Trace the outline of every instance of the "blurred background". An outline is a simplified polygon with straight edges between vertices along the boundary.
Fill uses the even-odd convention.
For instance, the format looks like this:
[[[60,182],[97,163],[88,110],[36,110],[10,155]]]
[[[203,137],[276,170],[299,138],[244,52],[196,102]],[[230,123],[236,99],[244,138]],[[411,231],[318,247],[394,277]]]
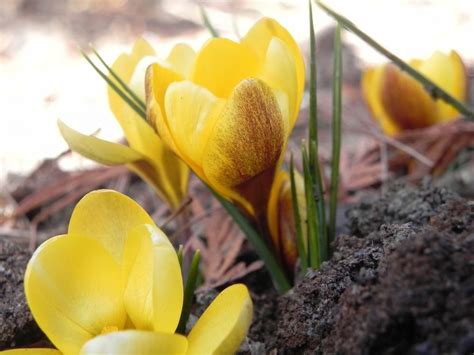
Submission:
[[[286,0],[227,0],[213,1],[165,0],[0,0],[0,181],[3,188],[10,174],[26,174],[47,158],[55,157],[67,148],[56,127],[58,117],[83,133],[91,133],[100,128],[100,136],[115,139],[120,138],[120,130],[108,108],[104,83],[80,55],[78,48],[92,44],[110,64],[123,51],[129,50],[136,36],[145,36],[164,57],[176,42],[187,42],[197,50],[209,36],[207,29],[203,27],[198,5],[205,7],[212,22],[221,34],[233,38],[245,34],[249,27],[261,16],[274,17],[290,31],[307,54],[308,28],[307,2]],[[473,62],[474,4],[473,0],[331,0],[330,5],[350,19],[392,51],[403,58],[427,57],[434,51],[456,49],[470,68]],[[385,60],[353,35],[345,33],[344,40],[347,45],[345,57],[345,90],[350,97],[360,98],[357,91],[360,69]],[[330,29],[334,22],[319,10],[315,8],[315,23],[319,36],[319,54],[320,90],[330,81],[332,36]],[[368,115],[362,100],[355,100],[351,111],[359,114],[346,114],[344,120],[355,120],[357,115]],[[74,155],[64,164],[79,167],[89,163]]]

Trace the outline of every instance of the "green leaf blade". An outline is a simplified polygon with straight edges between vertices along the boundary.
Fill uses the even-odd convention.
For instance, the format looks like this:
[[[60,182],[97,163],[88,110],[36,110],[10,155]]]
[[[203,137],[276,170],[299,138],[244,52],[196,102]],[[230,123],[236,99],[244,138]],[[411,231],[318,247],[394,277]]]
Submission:
[[[295,172],[293,155],[291,155],[290,164],[290,173],[291,193],[292,199],[293,213],[296,233],[296,237],[297,247],[300,261],[301,273],[305,274],[308,267],[308,257],[303,239],[302,223],[298,200],[297,191],[296,192]]]

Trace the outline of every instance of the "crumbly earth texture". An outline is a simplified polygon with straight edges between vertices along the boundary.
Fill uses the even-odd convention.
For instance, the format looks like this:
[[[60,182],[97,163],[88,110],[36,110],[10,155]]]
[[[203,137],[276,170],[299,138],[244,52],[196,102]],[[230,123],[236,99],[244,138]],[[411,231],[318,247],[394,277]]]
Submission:
[[[426,184],[418,189],[396,185],[380,198],[366,200],[351,208],[347,213],[350,235],[339,236],[334,244],[334,258],[322,266],[320,270],[308,272],[292,291],[280,298],[273,312],[276,316],[276,333],[265,335],[263,340],[267,352],[273,351],[282,354],[473,354],[474,347],[474,205],[453,195],[448,191]],[[258,336],[250,332],[250,338]]]
[[[32,344],[44,337],[41,331],[34,321],[26,303],[23,288],[23,278],[27,263],[31,255],[28,251],[11,242],[4,238],[0,238],[0,349],[6,349],[25,344]]]

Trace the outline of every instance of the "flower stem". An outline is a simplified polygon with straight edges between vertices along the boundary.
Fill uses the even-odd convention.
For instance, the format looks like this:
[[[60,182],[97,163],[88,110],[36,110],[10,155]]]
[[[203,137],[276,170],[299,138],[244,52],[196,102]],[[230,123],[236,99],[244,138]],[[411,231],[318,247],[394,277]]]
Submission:
[[[270,250],[265,243],[262,236],[259,235],[250,223],[240,212],[237,207],[216,192],[210,188],[212,192],[224,208],[231,216],[238,225],[249,241],[255,249],[258,255],[263,261],[272,278],[275,287],[278,292],[283,293],[289,290],[291,287],[290,283],[285,273],[277,261],[274,254]]]

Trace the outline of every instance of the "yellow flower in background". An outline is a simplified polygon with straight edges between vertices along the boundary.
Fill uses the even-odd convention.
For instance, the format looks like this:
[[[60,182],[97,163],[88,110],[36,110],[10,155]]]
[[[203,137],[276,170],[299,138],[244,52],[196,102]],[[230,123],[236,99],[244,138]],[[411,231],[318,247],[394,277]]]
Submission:
[[[296,237],[296,225],[294,217],[293,205],[291,189],[291,182],[289,174],[282,170],[276,176],[272,188],[269,202],[267,215],[268,225],[274,249],[288,271],[293,272],[298,258],[298,251]],[[296,193],[302,225],[306,220],[306,205],[304,181],[303,177],[295,170],[295,175]],[[306,249],[306,228],[303,228],[303,240]]]
[[[156,226],[149,215],[135,202],[126,196],[110,190],[100,190],[88,194],[78,203],[73,212],[66,235],[53,237],[41,245],[34,253],[27,267],[24,283],[27,302],[37,323],[50,340],[64,354],[131,353],[178,354],[223,353],[236,351],[247,332],[252,318],[252,303],[247,288],[242,285],[233,285],[222,292],[211,304],[186,337],[175,333],[181,315],[183,298],[183,284],[179,262],[175,250],[164,233]],[[11,353],[38,353],[36,349],[20,349]],[[53,354],[55,350],[49,350],[44,354]]]
[[[387,134],[393,135],[404,130],[426,127],[430,125],[455,119],[459,115],[455,109],[440,100],[434,100],[424,88],[414,79],[390,63],[367,70],[362,76],[362,87],[365,98],[373,115]],[[454,50],[447,55],[436,51],[430,58],[424,61],[415,59],[408,63],[461,102],[466,100],[467,79],[465,67],[460,57]]]
[[[239,43],[223,38],[211,38],[195,55],[177,52],[176,57],[187,63],[186,72],[175,70],[158,63],[149,67],[146,80],[147,114],[150,122],[154,122],[161,137],[193,170],[203,180],[223,196],[237,203],[252,215],[264,214],[275,172],[283,154],[289,134],[296,120],[304,88],[304,63],[299,48],[289,33],[274,20],[265,18],[255,24]],[[192,57],[192,62],[184,60]]]
[[[105,165],[118,165],[125,164],[138,175],[156,191],[163,201],[167,202],[171,209],[177,210],[186,194],[189,176],[189,169],[162,141],[152,127],[129,106],[112,88],[108,87],[108,95],[110,108],[120,125],[128,142],[128,146],[110,142],[91,136],[84,135],[70,128],[62,122],[58,122],[61,133],[71,149],[90,159]],[[130,54],[121,54],[111,66],[114,71],[144,102],[145,69],[144,62],[150,63],[157,60],[153,48],[143,39],[138,39],[135,44]],[[173,51],[168,59],[175,67],[183,64],[174,59],[174,53],[179,47]],[[115,82],[114,77],[109,78]]]

